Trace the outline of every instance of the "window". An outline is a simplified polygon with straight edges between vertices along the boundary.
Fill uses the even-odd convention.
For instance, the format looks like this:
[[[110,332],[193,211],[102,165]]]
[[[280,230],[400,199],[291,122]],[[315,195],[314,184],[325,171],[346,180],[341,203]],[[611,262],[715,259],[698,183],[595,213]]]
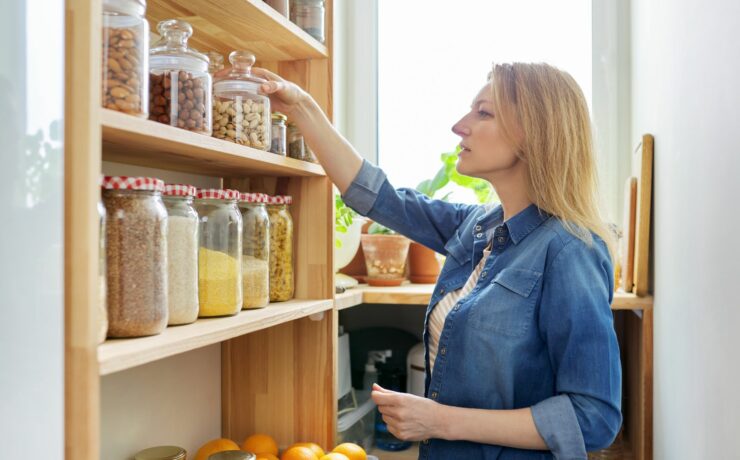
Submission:
[[[440,166],[440,154],[454,149],[460,138],[451,132],[451,127],[467,110],[477,92],[483,85],[493,62],[547,62],[569,72],[581,86],[590,106],[592,89],[592,11],[591,0],[550,1],[546,0],[509,2],[488,0],[469,0],[453,3],[424,0],[378,1],[378,162],[395,186],[415,187],[421,181],[432,177]],[[452,201],[476,202],[473,193],[466,189],[453,192]]]

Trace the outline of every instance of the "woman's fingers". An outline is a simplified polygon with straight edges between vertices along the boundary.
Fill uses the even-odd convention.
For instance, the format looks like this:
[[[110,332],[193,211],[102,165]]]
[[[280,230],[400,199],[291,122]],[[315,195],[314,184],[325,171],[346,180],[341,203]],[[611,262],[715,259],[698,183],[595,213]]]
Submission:
[[[284,79],[278,75],[266,69],[257,67],[253,67],[251,70],[252,74],[266,79],[271,81],[284,82]]]

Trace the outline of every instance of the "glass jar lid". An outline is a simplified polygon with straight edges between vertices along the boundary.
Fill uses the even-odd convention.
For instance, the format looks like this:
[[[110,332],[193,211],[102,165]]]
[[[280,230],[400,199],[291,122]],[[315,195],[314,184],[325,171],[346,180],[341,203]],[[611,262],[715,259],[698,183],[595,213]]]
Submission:
[[[260,193],[240,193],[240,202],[245,203],[255,204],[264,203],[263,198],[264,194]]]
[[[206,199],[229,200],[237,200],[240,194],[237,190],[219,189],[199,189],[197,193],[197,199]]]
[[[164,190],[164,195],[167,196],[192,197],[195,197],[197,194],[197,190],[195,186],[184,184],[166,184]]]
[[[146,7],[146,0],[103,0],[103,8],[104,12],[115,12],[121,14],[125,14],[142,17],[145,15]]]
[[[287,116],[279,112],[273,112],[271,118],[274,121],[279,121],[286,122],[287,120]]]
[[[186,451],[182,448],[175,446],[159,446],[146,449],[139,452],[134,456],[134,460],[184,460],[186,457]]]
[[[192,36],[193,30],[190,24],[182,20],[172,19],[159,22],[157,28],[162,38],[150,49],[150,68],[155,69],[173,69],[190,71],[207,72],[209,65],[209,57],[187,46],[188,39]]]
[[[224,68],[224,60],[223,55],[215,51],[211,51],[207,53],[210,62],[209,65],[209,73],[214,74]]]
[[[232,66],[228,75],[221,77],[214,85],[214,93],[220,93],[242,91],[246,91],[258,94],[260,85],[267,81],[251,74],[251,70],[256,61],[256,57],[251,51],[241,50],[231,52],[228,59]]]
[[[267,203],[270,205],[288,205],[292,204],[292,197],[287,195],[277,195],[275,196],[269,196],[268,199]]]
[[[110,190],[138,190],[164,192],[164,181],[156,178],[148,177],[111,176],[104,176],[101,186],[103,189]]]

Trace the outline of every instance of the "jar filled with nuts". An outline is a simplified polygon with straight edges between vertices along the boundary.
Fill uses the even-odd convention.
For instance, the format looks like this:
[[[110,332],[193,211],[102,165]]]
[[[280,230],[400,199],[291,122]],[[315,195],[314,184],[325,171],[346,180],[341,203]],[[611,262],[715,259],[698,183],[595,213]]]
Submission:
[[[259,94],[260,85],[266,81],[251,74],[251,69],[255,62],[255,55],[248,51],[234,51],[229,56],[229,60],[232,65],[230,73],[214,83],[214,95],[213,118],[214,125],[213,136],[217,138],[227,140],[261,150],[268,150],[271,143],[271,115],[269,98]]]
[[[197,194],[198,198],[195,203],[200,222],[200,236],[198,264],[199,317],[208,317],[234,315],[242,309],[242,237],[243,227],[241,214],[237,206],[239,192],[232,190],[210,189],[200,189]]]
[[[193,31],[189,23],[179,20],[168,20],[158,23],[158,30],[162,38],[150,51],[150,72],[149,119],[203,134],[211,135],[212,78],[208,72],[209,57],[187,47],[187,41]]]
[[[293,222],[288,207],[292,202],[292,198],[288,196],[274,196],[268,198],[268,212],[270,220],[270,302],[285,301],[292,299],[294,295],[293,246]]]
[[[148,107],[146,103],[148,95],[148,65],[149,27],[145,18],[146,0],[103,0],[102,33],[102,107],[145,118],[148,116]]]
[[[195,186],[182,184],[166,184],[163,200],[168,213],[168,241],[167,245],[168,257],[168,304],[169,316],[168,325],[177,325],[193,323],[197,318],[199,313],[198,282],[199,222],[198,215],[193,206],[193,200],[197,192]]]
[[[223,57],[220,53],[213,51],[209,51],[207,55],[209,59],[209,68],[208,72],[213,76],[217,72],[224,69],[224,61]]]
[[[266,307],[269,303],[269,242],[270,226],[265,204],[267,196],[259,193],[241,193],[239,206],[242,213],[243,227],[243,254],[242,265],[243,287],[243,309]]]
[[[97,342],[100,343],[104,342],[107,336],[108,325],[107,312],[107,291],[106,268],[105,237],[105,231],[106,215],[105,208],[100,200],[97,206],[99,217],[99,235],[98,254],[99,260],[98,273],[99,277],[98,294],[98,329]]]
[[[168,321],[167,259],[167,212],[161,197],[164,186],[163,181],[154,178],[142,177],[107,176],[103,179],[102,196],[108,218],[106,222],[106,247],[109,337],[134,337],[158,334],[164,330]]]
[[[285,156],[287,155],[287,134],[286,125],[287,117],[283,114],[278,112],[272,113],[271,142],[270,152],[280,155]]]

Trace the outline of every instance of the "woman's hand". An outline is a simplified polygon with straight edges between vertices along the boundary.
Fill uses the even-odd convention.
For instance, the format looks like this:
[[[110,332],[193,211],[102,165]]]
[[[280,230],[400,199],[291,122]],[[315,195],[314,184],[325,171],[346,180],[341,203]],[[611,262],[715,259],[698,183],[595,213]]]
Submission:
[[[405,393],[400,393],[385,389],[374,383],[372,397],[391,433],[400,440],[409,441],[417,441],[432,438],[441,438],[440,425],[441,418],[439,413],[444,406],[432,400]]]
[[[310,95],[301,89],[298,85],[286,80],[274,73],[263,68],[255,67],[251,67],[251,74],[268,81],[260,86],[260,92],[270,98],[272,111],[278,111],[283,113],[290,117],[298,105],[310,99]],[[214,76],[219,77],[228,75],[232,70],[231,68],[226,68],[217,72]]]

